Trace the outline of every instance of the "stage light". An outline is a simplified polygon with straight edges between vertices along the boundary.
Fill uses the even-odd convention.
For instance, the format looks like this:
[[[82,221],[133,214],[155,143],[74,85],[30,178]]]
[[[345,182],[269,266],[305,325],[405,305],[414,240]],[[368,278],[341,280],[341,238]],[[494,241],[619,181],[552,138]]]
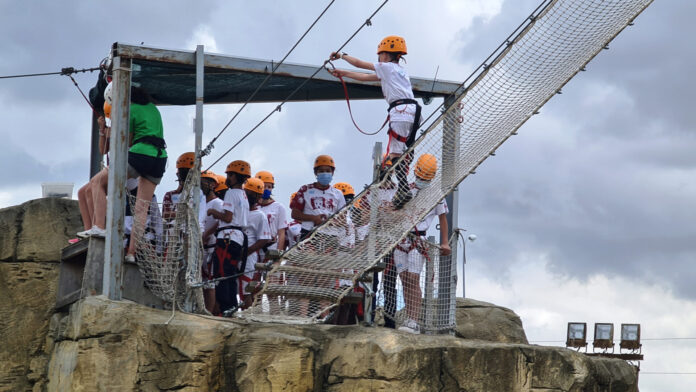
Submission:
[[[636,350],[641,348],[640,337],[640,324],[621,324],[621,335],[620,348],[625,349]]]
[[[568,325],[566,347],[582,348],[587,346],[587,342],[586,333],[587,323],[569,322]]]
[[[614,345],[613,341],[614,325],[610,323],[595,323],[594,330],[594,336],[593,347],[606,349],[611,348],[613,349]]]

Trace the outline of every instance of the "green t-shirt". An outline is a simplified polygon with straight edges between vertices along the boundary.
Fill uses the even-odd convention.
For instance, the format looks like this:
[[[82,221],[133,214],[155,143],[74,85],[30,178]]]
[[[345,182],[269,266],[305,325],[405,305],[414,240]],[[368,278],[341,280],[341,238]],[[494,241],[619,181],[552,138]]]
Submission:
[[[129,130],[133,133],[133,142],[144,136],[151,136],[163,139],[163,126],[160,113],[154,104],[150,103],[143,105],[131,103],[130,110],[130,119]],[[132,145],[129,151],[135,153],[141,154],[157,158],[159,149],[151,144],[140,142]],[[164,149],[158,157],[167,157],[166,151]]]

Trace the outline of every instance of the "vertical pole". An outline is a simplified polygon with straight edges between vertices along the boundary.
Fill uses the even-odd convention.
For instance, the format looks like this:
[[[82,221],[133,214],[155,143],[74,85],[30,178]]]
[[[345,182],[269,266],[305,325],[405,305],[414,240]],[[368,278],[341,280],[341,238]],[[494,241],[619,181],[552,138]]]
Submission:
[[[90,172],[89,177],[91,178],[98,173],[101,169],[101,162],[102,156],[99,150],[99,129],[97,119],[97,115],[93,110],[92,113],[91,140],[90,163]]]
[[[131,60],[118,56],[113,59],[113,88],[112,125],[110,143],[111,157],[108,178],[108,192],[104,270],[102,292],[111,300],[121,300],[122,291],[124,220],[126,196],[126,176],[128,152],[131,72]]]
[[[442,158],[443,162],[442,183],[443,188],[448,187],[457,179],[460,145],[460,133],[459,124],[457,121],[458,113],[452,111],[447,114],[443,122],[443,127]],[[443,297],[443,301],[455,301],[456,296],[457,274],[456,262],[458,251],[457,246],[452,246],[452,253],[451,260],[455,260],[453,266],[451,261],[446,258],[442,258],[441,261],[449,265],[441,265],[442,271],[451,271],[451,279],[448,281],[442,280],[439,293],[453,293],[455,298],[451,298]],[[459,197],[457,187],[447,195],[446,200],[449,211],[447,215],[448,229],[447,237],[451,238],[453,234],[458,227],[458,211]],[[445,98],[443,110],[446,113],[455,103],[454,96],[449,96]],[[450,291],[452,285],[456,288]]]
[[[426,333],[432,333],[433,330],[439,330],[440,324],[435,322],[435,317],[436,313],[434,308],[436,304],[434,300],[434,284],[435,262],[439,262],[440,257],[438,247],[431,244],[437,244],[434,236],[429,236],[427,240],[428,242],[427,248],[431,261],[426,260],[425,265],[425,299],[423,303],[423,306],[425,310],[425,320],[424,324]],[[438,274],[438,285],[440,279],[442,274]],[[439,313],[438,316],[442,316]],[[421,255],[420,257],[425,257]]]
[[[196,96],[195,123],[194,127],[195,137],[195,152],[197,159],[201,158],[201,153],[203,126],[204,85],[204,45],[197,45],[196,52]],[[200,180],[194,183],[193,195],[194,209],[198,217],[200,207],[199,204],[200,196]],[[200,171],[195,175],[200,179]]]
[[[372,206],[370,210],[370,225],[367,238],[368,242],[368,250],[367,254],[370,261],[374,260],[375,253],[376,229],[374,224],[376,216],[376,210],[374,202],[378,196],[374,189],[370,191],[370,205]],[[369,325],[373,323],[376,309],[376,304],[377,292],[379,288],[379,272],[374,272],[372,290],[373,296],[371,300],[371,308],[370,313],[366,312],[366,323]],[[378,179],[381,165],[382,146],[382,142],[376,142],[373,149],[373,183]]]

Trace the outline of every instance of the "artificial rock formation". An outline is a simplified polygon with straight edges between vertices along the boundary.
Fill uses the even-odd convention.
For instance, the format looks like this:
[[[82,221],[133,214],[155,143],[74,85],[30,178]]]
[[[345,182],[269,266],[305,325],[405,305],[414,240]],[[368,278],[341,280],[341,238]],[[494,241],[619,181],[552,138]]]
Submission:
[[[0,225],[11,233],[0,238],[0,356],[0,391],[299,391],[524,391],[535,392],[566,391],[637,391],[635,369],[622,361],[590,357],[562,348],[528,345],[519,318],[510,310],[474,300],[458,300],[456,336],[415,335],[377,327],[267,324],[186,314],[155,310],[127,301],[110,301],[102,297],[90,297],[71,306],[68,312],[56,313],[52,310],[57,274],[55,261],[66,239],[79,228],[79,216],[75,203],[53,199],[33,201],[11,209],[0,210]],[[30,241],[21,240],[26,232],[40,237],[44,226],[49,249],[31,246]],[[31,224],[20,216],[38,218]]]
[[[50,198],[30,201],[18,206],[0,209],[0,391],[30,390],[36,385],[39,389],[43,385],[50,351],[45,344],[50,319],[53,312],[61,250],[81,227],[81,221],[76,200]]]

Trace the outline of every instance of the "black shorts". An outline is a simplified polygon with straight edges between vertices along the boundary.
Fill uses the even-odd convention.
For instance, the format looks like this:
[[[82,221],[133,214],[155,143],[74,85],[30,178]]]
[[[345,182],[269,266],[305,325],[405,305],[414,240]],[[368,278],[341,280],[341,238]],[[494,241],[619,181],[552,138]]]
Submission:
[[[158,185],[163,176],[168,158],[158,158],[136,153],[128,152],[129,175],[134,171],[138,174],[137,175],[145,178]]]

